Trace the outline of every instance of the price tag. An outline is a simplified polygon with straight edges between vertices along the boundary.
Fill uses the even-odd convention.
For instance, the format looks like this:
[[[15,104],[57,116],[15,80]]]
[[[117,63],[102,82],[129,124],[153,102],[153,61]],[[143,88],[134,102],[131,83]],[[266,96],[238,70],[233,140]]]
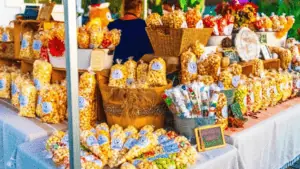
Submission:
[[[6,80],[2,79],[0,81],[0,90],[4,90],[6,86]]]
[[[95,136],[89,136],[86,141],[86,142],[89,147],[94,146],[98,144],[97,140]]]
[[[121,70],[117,69],[112,72],[112,77],[113,79],[118,80],[123,78],[123,74]]]
[[[81,110],[85,108],[86,107],[86,103],[87,103],[84,97],[80,96],[79,97],[79,109]]]
[[[235,88],[238,87],[240,80],[240,76],[234,76],[232,79],[232,84]]]
[[[115,138],[110,142],[112,142],[111,145],[111,149],[114,150],[121,150],[123,145],[123,141],[122,143],[121,139],[117,138]]]
[[[100,146],[104,144],[108,143],[108,138],[104,135],[99,135],[98,139],[98,143]]]
[[[196,74],[197,72],[197,66],[196,62],[189,62],[188,65],[188,72],[191,74]]]
[[[151,69],[157,71],[158,71],[162,70],[162,66],[163,67],[161,63],[159,62],[154,62],[152,65]]]
[[[49,115],[52,111],[52,104],[49,102],[43,102],[42,105],[42,112],[47,115],[48,113]]]

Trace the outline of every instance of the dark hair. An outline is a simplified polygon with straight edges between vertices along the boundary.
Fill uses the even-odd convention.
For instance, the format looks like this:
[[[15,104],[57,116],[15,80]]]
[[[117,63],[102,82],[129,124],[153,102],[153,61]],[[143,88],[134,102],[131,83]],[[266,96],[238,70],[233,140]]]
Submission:
[[[136,9],[139,5],[142,5],[142,1],[140,0],[125,0],[124,10],[127,11]]]

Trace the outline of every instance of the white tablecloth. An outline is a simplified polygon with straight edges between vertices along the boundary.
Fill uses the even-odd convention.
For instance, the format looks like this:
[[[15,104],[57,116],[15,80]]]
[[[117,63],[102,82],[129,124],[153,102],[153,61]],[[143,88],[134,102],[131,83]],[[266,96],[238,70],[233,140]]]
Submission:
[[[234,145],[238,150],[239,154],[241,158],[241,162],[245,169],[279,169],[300,155],[300,104],[296,104],[296,105],[284,110],[277,114],[255,125],[240,132],[235,133],[226,138],[227,143]]]
[[[241,159],[240,161],[236,148],[231,145],[226,145],[226,147],[208,151],[199,153],[197,159],[197,163],[189,169],[241,169],[242,167],[240,163]]]
[[[15,162],[17,154],[17,147],[23,143],[32,141],[36,139],[44,137],[51,134],[56,130],[67,130],[67,124],[51,125],[42,123],[36,119],[30,119],[18,116],[17,112],[9,107],[0,99],[0,169],[12,169],[17,167]]]

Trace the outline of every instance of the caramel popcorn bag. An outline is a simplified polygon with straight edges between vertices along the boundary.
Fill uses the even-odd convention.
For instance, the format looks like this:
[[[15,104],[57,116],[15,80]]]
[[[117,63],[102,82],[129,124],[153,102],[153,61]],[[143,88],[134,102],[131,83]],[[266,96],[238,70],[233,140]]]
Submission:
[[[77,38],[78,42],[78,47],[84,49],[88,49],[90,44],[90,36],[85,26],[82,27],[78,29],[78,34]]]
[[[155,28],[161,26],[162,26],[162,22],[161,17],[158,13],[153,13],[151,14],[147,17],[146,22],[147,27]]]
[[[21,91],[19,97],[20,109],[19,114],[20,116],[29,117],[36,117],[35,112],[36,107],[36,103],[37,91],[33,84],[32,84],[28,82],[24,82],[26,83],[22,84]]]
[[[220,75],[218,86],[222,88],[223,89],[227,90],[233,88],[232,81],[233,76],[232,75],[228,70],[225,70],[221,72]]]
[[[8,99],[12,98],[10,96],[11,80],[11,75],[8,71],[4,70],[5,71],[0,72],[0,98]]]
[[[128,76],[128,72],[126,66],[121,64],[121,60],[117,60],[117,64],[113,65],[111,68],[111,70],[110,75],[109,82],[108,86],[113,87],[123,88],[126,87],[126,81]]]
[[[33,59],[39,59],[40,57],[41,49],[42,45],[43,47],[41,39],[41,34],[38,32],[33,35],[34,37],[32,45]]]
[[[149,85],[149,86],[154,87],[163,86],[167,85],[166,72],[166,65],[165,61],[161,58],[160,57],[152,60],[149,65],[148,72],[148,77],[147,81]]]
[[[137,81],[138,85],[141,84],[146,84],[143,86],[146,86],[141,88],[147,88],[147,84],[148,68],[148,64],[143,62],[143,60],[141,60],[137,67]]]
[[[185,84],[190,83],[193,81],[197,79],[197,59],[195,54],[190,51],[186,51],[188,52],[184,52],[181,56],[181,83]]]
[[[19,97],[21,86],[23,82],[23,78],[21,74],[16,74],[17,77],[16,78],[12,78],[11,87],[11,102],[18,110],[20,106],[19,101]],[[13,74],[12,77],[14,76]]]
[[[32,72],[34,80],[34,84],[38,92],[44,85],[50,84],[50,83],[52,72],[52,65],[49,63],[45,61],[41,60],[36,60],[33,65],[33,72]]]
[[[32,45],[33,43],[33,32],[31,31],[27,31],[23,33],[21,44],[20,55],[21,58],[30,59],[34,58],[33,57]]]
[[[127,73],[126,85],[127,87],[131,87],[136,81],[137,65],[137,64],[133,59],[133,57],[129,57],[128,59],[129,60],[124,63],[124,64],[127,70],[128,74]]]

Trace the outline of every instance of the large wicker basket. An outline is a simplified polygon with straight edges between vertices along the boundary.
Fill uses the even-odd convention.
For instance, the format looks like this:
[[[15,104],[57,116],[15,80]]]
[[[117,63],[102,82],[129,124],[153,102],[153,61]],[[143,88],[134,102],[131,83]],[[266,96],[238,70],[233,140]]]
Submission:
[[[124,127],[131,125],[139,129],[146,125],[153,125],[158,128],[164,127],[165,114],[167,110],[167,108],[164,102],[161,97],[164,91],[172,87],[172,83],[171,82],[166,86],[148,89],[125,89],[110,87],[108,85],[108,77],[100,73],[97,73],[97,78],[102,97],[104,110],[107,118],[107,122],[110,126],[116,124],[118,124]]]
[[[194,43],[198,40],[199,41],[200,41],[205,47],[210,37],[213,30],[210,28],[198,29],[194,28],[178,29],[173,29],[161,27],[159,28],[146,28],[146,30],[153,48],[154,52],[156,56],[180,56],[181,53],[185,51]]]

